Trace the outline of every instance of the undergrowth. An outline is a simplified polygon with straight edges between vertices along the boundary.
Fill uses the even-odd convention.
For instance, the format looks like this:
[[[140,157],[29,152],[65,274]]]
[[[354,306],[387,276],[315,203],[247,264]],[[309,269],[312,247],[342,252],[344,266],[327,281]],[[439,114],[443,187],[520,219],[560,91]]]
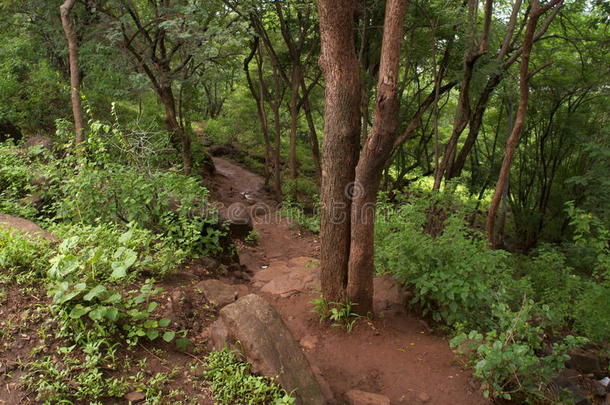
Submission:
[[[206,366],[205,377],[209,381],[211,390],[217,403],[223,405],[243,404],[252,405],[262,404],[267,405],[291,405],[296,403],[295,399],[277,384],[274,380],[255,375],[252,373],[250,364],[238,360],[236,353],[225,347],[223,350],[211,352],[206,358]]]

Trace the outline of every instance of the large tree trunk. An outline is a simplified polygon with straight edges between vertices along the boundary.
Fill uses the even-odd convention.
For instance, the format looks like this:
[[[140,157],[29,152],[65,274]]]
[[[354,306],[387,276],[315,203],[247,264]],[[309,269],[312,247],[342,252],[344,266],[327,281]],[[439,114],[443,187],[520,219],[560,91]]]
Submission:
[[[373,127],[363,146],[357,167],[354,187],[352,192],[351,225],[351,238],[347,292],[349,300],[358,304],[357,313],[366,314],[372,310],[374,264],[374,231],[377,194],[383,169],[392,152],[398,124],[398,113],[399,109],[397,87],[399,72],[400,49],[403,36],[404,18],[407,4],[407,0],[387,0],[386,7],[379,76],[377,88],[377,99]]]
[[[70,80],[71,82],[71,100],[75,130],[75,142],[78,150],[80,145],[84,140],[84,123],[83,112],[80,95],[80,75],[78,57],[78,47],[76,34],[72,26],[70,19],[70,13],[77,0],[66,0],[60,7],[60,12],[63,29],[67,40],[69,51]]]
[[[551,8],[556,6],[561,7],[563,0],[552,0],[542,7],[540,5],[539,0],[532,0],[530,13],[532,13],[527,23],[523,41],[520,66],[520,98],[517,113],[512,131],[507,140],[503,159],[499,175],[489,209],[486,226],[486,233],[490,246],[495,246],[495,225],[497,212],[504,191],[507,183],[513,156],[518,144],[527,113],[528,100],[529,94],[529,64],[530,56],[536,33],[536,26],[539,19],[542,14]]]
[[[360,127],[360,77],[353,36],[354,14],[356,7],[356,0],[318,0],[321,40],[321,52],[320,63],[326,81],[325,98],[325,111],[321,190],[321,207],[320,211],[321,223],[320,239],[321,245],[321,282],[323,295],[326,300],[336,302],[344,300],[347,285],[351,227],[350,211],[351,200],[345,191],[354,179],[359,147]]]

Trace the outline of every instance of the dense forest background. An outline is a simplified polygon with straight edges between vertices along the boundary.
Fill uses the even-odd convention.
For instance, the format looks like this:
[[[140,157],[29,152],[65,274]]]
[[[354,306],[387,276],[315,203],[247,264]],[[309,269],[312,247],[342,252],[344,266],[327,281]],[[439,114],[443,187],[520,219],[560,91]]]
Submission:
[[[546,399],[538,383],[556,373],[566,352],[587,340],[604,348],[610,337],[610,203],[610,3],[596,0],[510,1],[411,0],[406,7],[398,51],[394,139],[381,165],[374,244],[375,272],[392,274],[414,293],[412,305],[456,336],[455,347],[474,340],[486,349],[467,353],[491,397]],[[221,231],[209,228],[204,216],[193,222],[193,207],[201,209],[208,197],[206,180],[213,174],[212,154],[235,160],[263,176],[268,190],[281,205],[280,211],[314,234],[320,232],[320,187],[326,162],[342,154],[341,144],[326,148],[324,115],[328,73],[321,70],[320,19],[315,1],[84,0],[80,1],[4,0],[0,1],[0,154],[0,212],[44,223],[64,238],[80,235],[75,241],[39,255],[5,235],[0,238],[0,268],[20,268],[34,262],[36,277],[46,274],[45,259],[56,257],[50,273],[66,271],[82,252],[101,244],[110,249],[119,236],[124,249],[106,263],[116,277],[133,266],[148,267],[131,255],[138,241],[156,259],[154,268],[161,276],[190,258],[222,253]],[[351,24],[359,100],[353,119],[359,121],[362,145],[374,129],[380,94],[378,79],[381,66],[385,0],[359,0]],[[79,285],[76,279],[68,286],[55,279],[55,310],[73,314],[75,296],[56,298]],[[19,154],[14,147],[44,136],[54,145]],[[180,209],[167,213],[176,198]],[[128,228],[138,236],[121,237]],[[74,54],[69,56],[70,29]],[[109,264],[119,257],[124,266]],[[59,9],[64,4],[64,26]]]

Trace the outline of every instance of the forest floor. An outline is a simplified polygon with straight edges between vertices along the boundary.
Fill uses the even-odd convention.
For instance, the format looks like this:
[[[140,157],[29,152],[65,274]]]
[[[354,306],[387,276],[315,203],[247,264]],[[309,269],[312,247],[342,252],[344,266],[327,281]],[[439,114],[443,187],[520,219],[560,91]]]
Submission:
[[[285,280],[287,273],[295,274],[307,281],[313,279],[306,275],[317,270],[319,243],[314,235],[301,233],[289,220],[273,213],[273,208],[265,210],[258,209],[259,215],[254,216],[254,228],[258,235],[256,246],[240,246],[240,262],[254,275],[248,289],[264,297],[280,314],[296,340],[300,342],[314,371],[322,375],[337,399],[341,401],[344,392],[354,389],[386,395],[394,405],[424,403],[435,404],[472,405],[489,403],[480,393],[469,372],[463,369],[449,347],[446,338],[434,334],[424,321],[408,313],[386,315],[380,320],[359,319],[350,334],[343,328],[320,324],[318,314],[312,312],[311,300],[320,296],[319,292],[295,288],[280,282],[270,284],[274,278]],[[263,178],[226,159],[214,158],[217,171],[214,187],[216,197],[228,207],[233,203],[255,204],[253,206],[274,207],[271,197],[265,192]]]
[[[278,312],[303,350],[313,369],[326,383],[323,389],[330,390],[339,404],[343,404],[343,393],[353,389],[385,395],[396,405],[425,403],[439,405],[474,405],[490,403],[481,394],[469,371],[464,370],[449,348],[446,337],[435,333],[424,321],[409,313],[391,313],[373,320],[359,318],[350,334],[343,328],[320,322],[311,302],[320,295],[315,276],[318,271],[319,243],[315,235],[301,232],[295,224],[275,213],[276,204],[265,190],[262,177],[226,159],[214,158],[217,171],[210,186],[214,198],[230,210],[233,203],[240,203],[250,207],[269,207],[254,214],[254,228],[258,235],[256,244],[237,242],[242,271],[235,271],[235,266],[230,266],[229,271],[209,271],[204,262],[194,261],[158,284],[164,291],[160,297],[157,314],[171,319],[175,326],[188,332],[191,348],[188,353],[179,350],[172,344],[153,342],[140,344],[132,350],[120,350],[122,369],[104,371],[126,381],[131,395],[138,397],[164,392],[160,403],[178,403],[210,405],[214,403],[204,377],[205,366],[202,359],[207,351],[208,327],[216,317],[218,310],[209,304],[197,285],[204,279],[215,278],[234,285],[240,297],[254,292],[267,300]],[[56,353],[66,343],[55,338],[52,332],[57,325],[56,320],[46,318],[39,309],[51,304],[43,285],[24,288],[17,286],[4,286],[5,295],[0,304],[0,404],[36,404],[42,402],[35,399],[37,387],[23,385],[22,378],[28,375],[32,362],[39,362],[38,373],[46,373],[49,384],[58,383],[52,364],[61,366],[62,360]],[[129,401],[109,398],[100,402],[106,404],[123,404]]]

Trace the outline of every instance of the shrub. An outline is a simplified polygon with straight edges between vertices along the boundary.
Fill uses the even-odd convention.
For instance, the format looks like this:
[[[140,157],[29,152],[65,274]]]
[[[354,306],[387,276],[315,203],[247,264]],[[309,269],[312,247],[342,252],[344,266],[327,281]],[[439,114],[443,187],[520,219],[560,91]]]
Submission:
[[[496,304],[493,309],[493,317],[495,328],[486,332],[475,330],[468,332],[459,331],[449,344],[459,353],[466,356],[474,369],[474,375],[482,380],[485,397],[506,399],[529,403],[537,403],[550,400],[549,381],[564,367],[564,363],[569,357],[569,351],[585,343],[586,339],[567,336],[560,341],[547,348],[544,339],[544,319],[548,318],[548,307],[537,308],[532,300],[524,302],[523,306],[516,312],[511,311],[506,304]],[[537,324],[532,321],[533,317],[541,321]]]
[[[42,239],[29,239],[27,236],[15,231],[8,231],[0,228],[0,268],[2,275],[10,280],[14,280],[20,283],[37,279],[43,277],[48,266],[48,261],[52,251],[48,242]]]
[[[210,353],[206,358],[207,368],[205,375],[210,382],[210,387],[216,401],[221,405],[244,404],[252,404],[287,405],[296,403],[294,398],[272,380],[252,374],[250,364],[238,360],[234,352],[226,348],[222,350]]]
[[[411,303],[420,305],[424,313],[429,314],[437,321],[442,321],[450,325],[458,323],[473,325],[488,325],[493,302],[508,302],[508,287],[512,282],[510,270],[506,263],[507,254],[503,251],[487,249],[485,241],[475,234],[470,236],[463,220],[457,216],[450,217],[445,223],[445,229],[437,239],[422,231],[426,218],[425,212],[420,205],[405,204],[396,208],[381,207],[382,215],[378,216],[376,231],[376,263],[378,271],[391,273],[416,293]]]
[[[109,163],[102,168],[92,164],[81,167],[76,175],[62,185],[64,198],[59,203],[57,211],[60,217],[71,221],[92,224],[103,222],[128,223],[134,221],[140,226],[162,235],[177,246],[190,254],[212,255],[221,252],[220,239],[224,231],[218,227],[218,222],[214,212],[210,212],[207,201],[208,191],[194,178],[185,176],[174,171],[155,171],[144,173],[132,167]]]

